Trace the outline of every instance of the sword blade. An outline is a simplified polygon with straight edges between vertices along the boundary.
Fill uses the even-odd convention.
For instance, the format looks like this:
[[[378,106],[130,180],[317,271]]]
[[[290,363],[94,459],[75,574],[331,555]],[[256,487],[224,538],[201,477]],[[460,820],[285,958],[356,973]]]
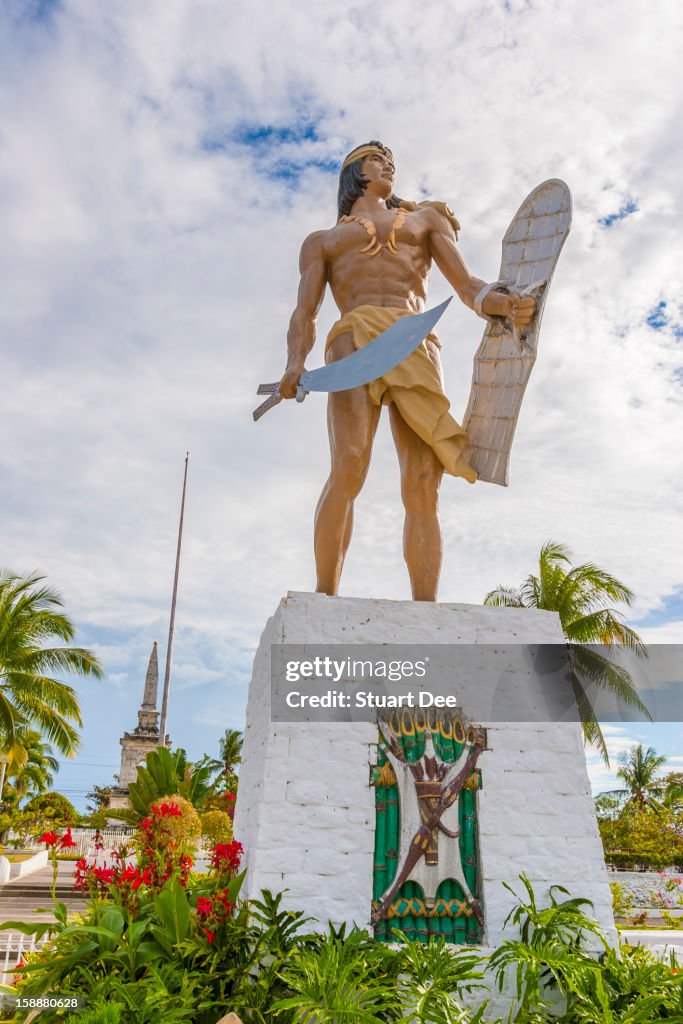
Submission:
[[[304,372],[299,379],[299,387],[305,391],[316,391],[335,392],[347,390],[372,382],[398,365],[412,353],[432,330],[451,301],[450,297],[438,306],[419,314],[408,315],[400,319],[362,348],[342,359],[315,370]]]
[[[329,392],[339,392],[370,383],[400,364],[412,353],[432,330],[451,301],[451,297],[438,306],[419,314],[405,315],[362,348],[342,359],[315,370],[303,372],[298,383],[297,401],[303,401],[308,391]],[[282,400],[279,391],[279,382],[271,384],[261,384],[256,391],[260,395],[271,395],[252,413],[255,422]]]

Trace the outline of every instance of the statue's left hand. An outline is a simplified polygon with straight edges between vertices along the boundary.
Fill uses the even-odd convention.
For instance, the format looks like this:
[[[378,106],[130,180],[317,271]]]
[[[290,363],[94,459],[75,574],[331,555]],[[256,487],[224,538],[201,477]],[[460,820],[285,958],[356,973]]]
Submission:
[[[514,292],[506,296],[506,304],[508,307],[506,314],[516,328],[523,328],[529,325],[534,315],[536,303],[534,299],[530,296],[522,297]]]

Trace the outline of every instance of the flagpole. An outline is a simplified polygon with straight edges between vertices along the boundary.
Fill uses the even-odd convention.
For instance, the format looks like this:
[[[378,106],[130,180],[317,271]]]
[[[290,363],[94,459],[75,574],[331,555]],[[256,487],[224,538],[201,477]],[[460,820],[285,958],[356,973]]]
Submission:
[[[166,657],[162,704],[159,728],[160,746],[166,746],[166,733],[170,684],[172,649],[175,619],[183,527],[189,455],[186,451],[182,493],[176,558],[172,600]]]

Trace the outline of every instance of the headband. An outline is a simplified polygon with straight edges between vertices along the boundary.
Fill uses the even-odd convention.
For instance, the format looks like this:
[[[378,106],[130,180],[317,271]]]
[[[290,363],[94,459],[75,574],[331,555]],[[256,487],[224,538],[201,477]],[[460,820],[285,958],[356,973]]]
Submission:
[[[376,146],[368,145],[358,147],[349,154],[345,159],[342,166],[342,170],[346,169],[350,164],[367,156],[377,154],[389,158],[393,162],[393,155],[390,150],[383,150]]]

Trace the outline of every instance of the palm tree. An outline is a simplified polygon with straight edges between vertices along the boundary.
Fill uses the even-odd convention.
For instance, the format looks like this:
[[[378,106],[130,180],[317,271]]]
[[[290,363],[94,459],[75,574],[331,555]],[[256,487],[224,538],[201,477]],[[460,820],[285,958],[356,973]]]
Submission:
[[[663,802],[666,806],[676,808],[683,804],[683,772],[671,772],[663,779],[662,784],[664,788]]]
[[[646,648],[640,636],[623,622],[619,612],[608,605],[615,600],[630,606],[634,598],[633,592],[615,577],[591,562],[571,568],[570,551],[563,545],[548,540],[540,551],[538,575],[529,575],[518,588],[500,586],[486,595],[484,605],[496,606],[538,608],[558,612],[564,634],[568,641],[572,683],[580,712],[586,740],[597,744],[605,761],[609,765],[606,744],[583,684],[587,682],[609,689],[623,702],[635,707],[650,720],[650,713],[638,694],[628,670],[602,655],[594,645],[619,646],[638,657],[647,656]]]
[[[242,734],[239,730],[226,729],[224,734],[219,741],[220,760],[222,765],[222,773],[225,775],[235,775],[234,769],[241,761],[241,757],[243,742]]]
[[[232,729],[226,729],[219,741],[219,758],[213,758],[206,754],[198,764],[207,769],[215,778],[213,784],[215,787],[221,783],[229,783],[235,779],[235,768],[241,761],[241,755],[243,743],[243,737],[240,731]]]
[[[64,672],[101,678],[103,670],[96,656],[88,650],[71,646],[76,628],[61,610],[63,603],[57,591],[41,584],[44,577],[34,574],[20,576],[0,568],[0,761],[0,795],[2,791],[8,756],[12,756],[19,733],[29,727],[36,727],[64,756],[73,756],[79,743],[78,729],[82,724],[77,693],[71,686],[53,677],[53,673]],[[48,646],[56,640],[61,641],[66,646]]]
[[[54,782],[54,774],[58,771],[59,763],[53,754],[52,747],[44,741],[37,731],[30,729],[15,731],[15,742],[7,757],[7,777],[14,782],[19,802],[27,795],[39,795],[49,790]]]
[[[616,775],[625,783],[625,790],[615,792],[628,798],[628,803],[636,804],[639,810],[643,810],[646,806],[656,809],[661,806],[661,798],[664,792],[663,780],[657,774],[666,762],[666,757],[657,754],[653,747],[643,748],[642,744],[637,744],[631,748],[628,754],[624,753],[620,758],[621,766]]]

